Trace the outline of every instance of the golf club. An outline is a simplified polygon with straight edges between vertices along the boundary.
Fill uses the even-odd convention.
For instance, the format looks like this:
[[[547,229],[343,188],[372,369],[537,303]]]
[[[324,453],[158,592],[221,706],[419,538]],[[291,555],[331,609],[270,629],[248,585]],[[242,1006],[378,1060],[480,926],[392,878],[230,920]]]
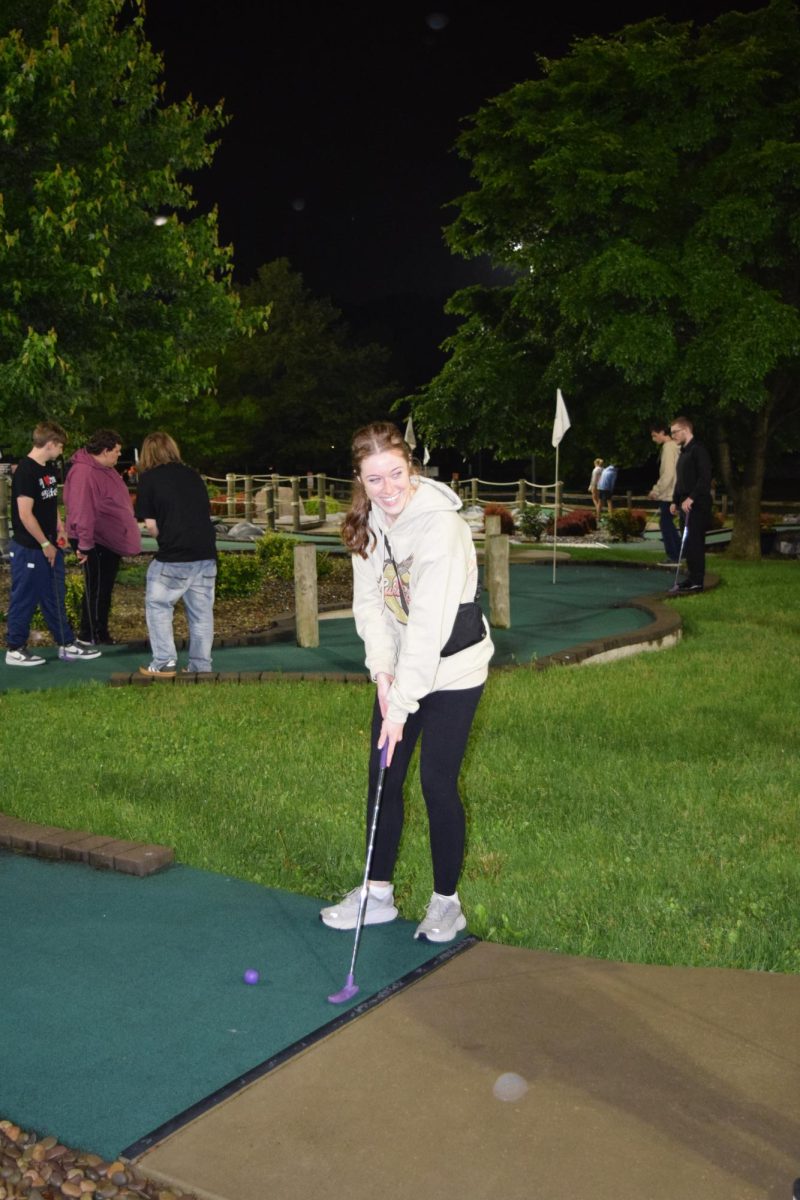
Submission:
[[[374,806],[364,872],[360,896],[353,949],[347,981],[341,990],[328,996],[328,1001],[333,1004],[342,1004],[353,998],[360,990],[354,979],[354,971],[368,895],[368,882],[371,865],[385,774],[387,768],[388,746],[388,737],[380,752],[380,769],[375,794]]]
[[[85,603],[88,620],[91,644],[96,644],[96,639],[93,615],[93,603],[96,604],[99,597],[99,568],[96,572],[97,583],[96,596],[92,596],[90,589],[90,574],[88,568],[88,555],[82,565],[82,569]]]
[[[676,571],[673,585],[674,589],[678,587],[678,580],[687,538],[689,526],[689,514],[685,512],[684,519],[684,523],[679,551],[679,555],[676,566]]]
[[[64,629],[62,611],[63,613],[63,603],[58,594],[56,568],[54,563],[51,568],[52,573],[53,591],[58,616],[59,634],[59,643],[58,656],[60,660],[69,662],[76,661],[67,651],[65,643]]]

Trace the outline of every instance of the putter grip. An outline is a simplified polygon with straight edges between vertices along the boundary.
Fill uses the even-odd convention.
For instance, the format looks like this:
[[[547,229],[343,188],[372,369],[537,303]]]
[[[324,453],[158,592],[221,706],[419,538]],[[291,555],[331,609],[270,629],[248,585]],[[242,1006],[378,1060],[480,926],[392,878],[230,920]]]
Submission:
[[[380,751],[380,769],[385,769],[387,766],[387,762],[389,746],[387,739]]]

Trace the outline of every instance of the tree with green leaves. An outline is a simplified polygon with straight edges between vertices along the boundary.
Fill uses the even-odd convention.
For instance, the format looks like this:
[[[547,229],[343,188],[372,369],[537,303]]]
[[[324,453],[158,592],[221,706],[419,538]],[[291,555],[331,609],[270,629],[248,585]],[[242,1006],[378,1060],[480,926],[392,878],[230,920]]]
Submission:
[[[213,386],[215,355],[231,337],[263,323],[264,314],[252,309],[244,315],[231,281],[231,250],[218,244],[217,213],[197,213],[186,174],[209,166],[226,119],[221,105],[205,110],[190,100],[164,103],[161,60],[148,43],[143,30],[144,0],[0,0],[0,414],[7,429],[28,431],[37,418],[45,414],[64,420],[73,429],[111,423],[124,434],[140,427],[142,418],[157,424],[165,408],[190,402]]]
[[[329,299],[315,297],[285,258],[261,266],[255,280],[239,290],[244,311],[258,313],[269,307],[269,330],[232,344],[220,361],[216,437],[213,453],[217,462],[224,461],[233,469],[296,471],[315,470],[339,471],[348,469],[351,432],[359,425],[386,414],[399,389],[389,381],[389,351],[375,343],[361,344],[354,338],[340,312]]]
[[[452,298],[448,308],[464,320],[448,344],[449,362],[414,402],[414,417],[428,438],[468,447],[491,446],[506,456],[532,452],[552,425],[556,387],[568,396],[573,446],[614,445],[620,461],[640,459],[647,419],[688,413],[716,456],[719,484],[733,496],[736,514],[732,553],[758,556],[760,503],[768,452],[800,445],[800,75],[800,24],[794,0],[776,0],[752,14],[728,13],[702,28],[655,19],[624,29],[614,37],[581,39],[561,60],[540,62],[540,77],[521,84],[483,106],[459,140],[459,152],[471,162],[476,187],[456,202],[460,214],[446,232],[451,248],[466,257],[486,255],[510,277],[505,287],[466,289]]]

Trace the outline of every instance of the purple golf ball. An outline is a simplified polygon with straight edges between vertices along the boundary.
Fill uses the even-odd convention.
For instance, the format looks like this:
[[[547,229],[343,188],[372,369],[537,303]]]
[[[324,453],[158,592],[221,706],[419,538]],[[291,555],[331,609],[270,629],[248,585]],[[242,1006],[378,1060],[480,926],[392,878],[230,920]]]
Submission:
[[[251,968],[244,971],[243,980],[247,985],[254,985],[258,983],[260,979],[260,975],[258,970]]]

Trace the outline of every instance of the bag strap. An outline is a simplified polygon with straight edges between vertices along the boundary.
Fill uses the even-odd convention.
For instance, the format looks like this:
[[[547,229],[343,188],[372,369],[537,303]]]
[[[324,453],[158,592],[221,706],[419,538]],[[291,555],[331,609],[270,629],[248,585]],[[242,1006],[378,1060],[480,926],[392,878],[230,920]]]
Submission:
[[[409,606],[397,565],[394,558],[388,538],[384,535],[385,547],[394,568],[395,574],[399,589],[401,606],[406,616],[409,616]]]
[[[384,539],[385,547],[394,568],[400,594],[401,606],[407,617],[409,614],[409,608],[406,595],[395,559],[388,539],[384,532]],[[482,593],[479,572],[478,575],[474,602],[478,602]]]

